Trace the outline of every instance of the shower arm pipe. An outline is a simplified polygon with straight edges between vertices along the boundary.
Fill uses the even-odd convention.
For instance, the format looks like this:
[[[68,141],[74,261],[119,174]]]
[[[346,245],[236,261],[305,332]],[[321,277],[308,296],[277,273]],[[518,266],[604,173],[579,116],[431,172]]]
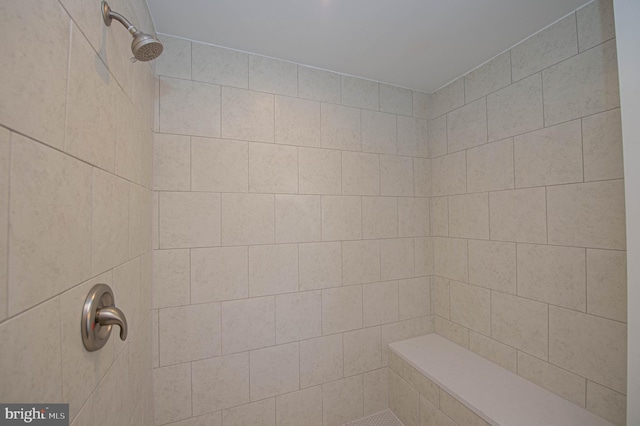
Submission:
[[[137,29],[129,20],[119,13],[111,10],[106,3],[103,3],[103,7],[105,9],[103,14],[105,18],[105,22],[107,26],[111,26],[111,20],[115,19],[121,23],[122,25],[126,27],[130,34],[135,35],[138,31]]]

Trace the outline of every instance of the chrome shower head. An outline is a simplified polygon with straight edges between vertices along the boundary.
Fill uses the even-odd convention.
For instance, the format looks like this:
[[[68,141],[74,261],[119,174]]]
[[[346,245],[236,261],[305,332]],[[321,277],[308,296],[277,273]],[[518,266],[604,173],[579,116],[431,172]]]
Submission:
[[[160,56],[163,51],[163,44],[156,38],[154,36],[137,31],[133,36],[134,36],[131,47],[135,59],[142,61],[150,61],[155,59]]]
[[[107,2],[103,0],[101,6],[103,18],[106,25],[110,26],[113,19],[115,19],[125,26],[132,35],[133,39],[131,47],[135,60],[132,57],[132,61],[138,60],[141,61],[150,61],[156,59],[163,51],[163,45],[156,37],[142,32],[132,25],[125,17],[118,13],[111,10]]]

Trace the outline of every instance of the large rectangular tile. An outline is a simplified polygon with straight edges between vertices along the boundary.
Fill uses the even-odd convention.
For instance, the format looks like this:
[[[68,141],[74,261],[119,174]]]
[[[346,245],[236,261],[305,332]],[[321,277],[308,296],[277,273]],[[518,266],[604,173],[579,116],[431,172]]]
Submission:
[[[593,382],[587,380],[587,386],[586,407],[588,410],[618,426],[625,426],[627,423],[627,396]]]
[[[341,84],[340,75],[328,71],[302,66],[298,66],[298,96],[302,98],[339,104],[341,96]]]
[[[366,284],[362,285],[363,301],[363,326],[366,327],[393,322],[399,320],[399,294],[397,281],[390,281],[386,282]]]
[[[586,277],[586,259],[585,250],[580,248],[519,244],[517,248],[517,292],[520,296],[576,310],[585,311],[587,294]]]
[[[419,392],[411,386],[411,385],[392,370],[389,370],[389,407],[405,426],[418,426],[420,414],[419,411]]]
[[[469,350],[470,350],[495,363],[511,371],[516,372],[517,364],[517,350],[514,348],[504,344],[478,333],[471,331],[469,337]]]
[[[303,424],[307,426],[322,426],[322,386],[314,387],[282,395],[276,396],[276,426],[297,426]]]
[[[415,261],[414,263],[415,256],[413,239],[409,238],[385,239],[380,241],[381,259],[381,279],[384,281],[397,279],[410,278],[415,275]]]
[[[342,249],[343,253],[342,262],[342,271],[343,281],[345,285],[358,284],[379,281],[381,268],[380,247],[380,241],[376,240],[368,241],[346,241],[342,243]]]
[[[297,390],[299,389],[299,344],[296,342],[253,351],[250,352],[250,390],[251,400],[255,401]]]
[[[512,243],[505,243],[501,242],[469,240],[468,244],[469,256],[469,283],[492,289],[512,294],[516,294],[516,245]]]
[[[444,196],[442,197],[434,197],[430,199],[430,234],[433,236],[440,236],[445,237],[449,235],[449,220],[448,201],[448,197]]]
[[[192,381],[192,392],[185,392],[192,395],[193,415],[200,415],[221,410],[225,408],[232,407],[249,402],[250,383],[249,368],[249,352],[219,357],[193,362],[191,366]]]
[[[623,322],[627,322],[627,255],[625,251],[595,250],[587,249],[587,268],[587,312],[596,315]]]
[[[571,14],[522,42],[511,49],[512,70],[513,80],[516,81],[548,67],[572,56],[578,53],[578,41],[575,15]]]
[[[544,104],[544,121],[547,126],[611,109],[620,106],[616,45],[614,39],[601,45],[597,46],[543,71],[542,75],[545,89]]]
[[[228,87],[223,87],[221,98],[222,105],[221,122],[223,138],[246,140],[274,143],[274,116],[274,95],[253,91]]]
[[[190,278],[191,288],[191,299],[200,303],[244,298],[248,297],[248,252],[247,247],[222,247],[220,248],[213,248],[191,249],[190,254],[191,274]]]
[[[155,250],[153,254],[153,295],[152,308],[158,308],[185,305],[190,303],[190,253],[188,249],[180,249],[176,250]]]
[[[282,95],[293,96],[297,96],[297,84],[298,72],[296,64],[267,57],[255,55],[249,55],[249,89]]]
[[[179,78],[188,80],[191,79],[191,63],[192,45],[191,41],[175,37],[164,35],[158,35],[159,38],[163,44],[164,48],[163,53],[160,57],[155,60],[155,75]]]
[[[432,194],[432,168],[431,166],[432,160],[421,158],[414,158],[413,166],[414,176],[414,195],[418,197],[430,197]]]
[[[309,290],[340,286],[342,283],[342,247],[340,242],[329,242],[325,243],[312,243],[299,245],[299,282],[300,290]]]
[[[570,122],[514,137],[515,182],[516,188],[551,185],[578,182],[583,181],[583,165],[581,124],[579,120]]]
[[[190,190],[191,180],[191,148],[190,139],[188,136],[154,133],[153,142],[154,149],[153,156],[153,178],[155,190],[163,190],[186,191]]]
[[[343,377],[343,341],[342,334],[335,334],[328,336],[307,340],[300,341],[300,387],[305,388],[339,379]]]
[[[9,236],[8,281],[8,315],[14,315],[49,298],[87,279],[91,275],[92,169],[86,164],[36,142],[14,133],[11,137],[11,163],[10,190],[11,198],[9,215],[10,231]]]
[[[381,367],[381,332],[380,327],[371,327],[344,333],[343,337],[344,353],[344,374],[346,377],[377,369]]]
[[[430,221],[429,212],[429,198],[406,197],[398,198],[398,233],[400,237],[420,237],[429,235],[429,225]]]
[[[220,356],[221,352],[221,320],[219,303],[210,303],[171,308],[159,309],[159,353],[161,366]]]
[[[447,138],[447,119],[446,115],[441,116],[441,117],[428,121],[428,152],[430,158],[440,157],[441,156],[447,154],[448,145]]]
[[[434,321],[436,333],[457,344],[466,348],[469,348],[469,329],[446,319],[436,316]]]
[[[626,247],[624,196],[624,185],[622,180],[607,181],[549,187],[547,190],[549,243],[555,244],[599,248],[622,249]]]
[[[248,54],[246,53],[207,44],[195,42],[191,44],[191,76],[193,80],[233,87],[248,88]]]
[[[249,293],[250,297],[256,297],[277,294],[294,292],[298,291],[298,246],[295,244],[280,244],[276,245],[271,245],[249,246]]]
[[[466,167],[466,153],[463,151],[456,153],[436,158],[431,160],[431,170],[432,196],[440,196],[447,195],[462,194],[466,192],[466,176],[467,172]]]
[[[304,194],[330,194],[337,195],[341,194],[342,164],[342,159],[341,152],[337,150],[306,148],[298,148],[298,155],[299,179],[299,193]]]
[[[350,421],[360,418],[363,414],[363,379],[362,375],[357,375],[352,377],[324,384],[323,387],[323,426],[338,426]]]
[[[435,92],[431,96],[431,108],[429,112],[429,119],[433,119],[464,105],[464,78],[458,78],[458,79]]]
[[[364,239],[385,238],[394,238],[398,236],[398,206],[397,199],[392,197],[363,197],[362,202],[362,233]]]
[[[281,144],[318,147],[320,146],[320,123],[321,125],[320,103],[312,101],[281,96],[275,96],[275,142]]]
[[[597,0],[576,11],[576,15],[578,36],[578,44],[581,52],[604,42],[615,37],[614,9],[612,0]]]
[[[301,242],[321,241],[321,200],[320,196],[305,195],[275,195],[275,223],[276,243]]]
[[[487,143],[487,105],[486,100],[482,98],[468,104],[447,114],[447,126],[448,152],[450,153],[470,148]]]
[[[221,241],[220,230],[221,215],[220,194],[209,193],[163,192],[160,197],[159,240],[160,248],[179,248],[198,247],[219,246]]]
[[[429,157],[429,130],[427,120],[401,116],[397,116],[398,155],[425,157]]]
[[[222,413],[223,424],[226,426],[242,426],[246,425],[263,426],[275,426],[275,398],[269,398],[257,402],[235,407],[229,409],[225,409]]]
[[[355,329],[361,328],[363,324],[363,297],[362,286],[357,285],[337,288],[327,289],[322,290],[322,331],[324,335],[338,333]]]
[[[153,369],[154,397],[154,412],[155,424],[164,424],[168,422],[186,419],[192,415],[192,401],[191,388],[192,384],[191,377],[191,365],[187,363]]]
[[[490,425],[479,416],[445,391],[441,389],[440,394],[440,410],[452,419],[459,425],[478,426],[486,426]]]
[[[435,275],[431,280],[431,310],[432,314],[449,319],[450,317],[450,291],[449,280]]]
[[[415,275],[416,277],[433,275],[434,263],[434,259],[433,242],[432,238],[414,238],[415,262]]]
[[[413,95],[411,90],[396,86],[379,83],[380,103],[380,110],[386,112],[408,116],[412,116],[413,100]]]
[[[451,320],[463,326],[477,331],[486,335],[491,335],[491,305],[490,290],[451,280],[450,285],[451,313]]]
[[[589,181],[624,178],[623,165],[622,134],[620,110],[616,109],[586,117],[582,120],[582,124],[584,169],[584,175],[585,181]]]
[[[352,240],[361,239],[362,235],[362,226],[361,197],[346,197],[324,196],[322,199],[322,238],[324,241],[341,240]]]
[[[379,84],[373,81],[349,76],[343,75],[341,77],[341,102],[343,105],[357,107],[372,110],[378,110],[379,106]]]
[[[64,142],[64,150],[74,156],[106,170],[113,171],[115,167],[115,156],[116,124],[118,117],[116,102],[121,102],[124,96],[115,81],[110,79],[109,71],[99,59],[95,52],[79,30],[72,33],[69,67],[69,79],[75,84],[69,84],[67,95],[68,102]],[[57,108],[52,105],[52,112]],[[45,136],[44,140],[50,139]],[[51,126],[53,132],[55,127]]]
[[[495,142],[468,150],[466,154],[467,178],[467,192],[476,192],[502,190],[514,188],[514,169],[513,140],[511,138]]]
[[[382,368],[377,370],[371,371],[364,374],[364,417],[388,409],[388,404],[389,393],[388,380],[389,370],[386,368]]]
[[[279,344],[317,337],[322,334],[321,313],[321,308],[322,300],[320,291],[312,291],[280,295],[276,297],[276,309],[275,313],[276,319],[276,343]]]
[[[464,76],[464,80],[465,100],[467,103],[475,100],[511,84],[511,57],[510,52],[504,52],[478,68],[473,70]]]
[[[429,111],[431,100],[431,95],[432,94],[414,90],[413,93],[413,116],[417,118],[424,119],[428,119]]]
[[[248,192],[249,163],[248,158],[249,152],[248,142],[208,138],[192,137],[190,154],[191,158],[191,172],[190,176],[191,190],[196,191],[231,192]]]
[[[91,252],[92,264],[91,268],[94,275],[103,272],[128,260],[129,207],[129,186],[128,181],[94,167],[93,179],[92,204],[92,237]]]
[[[531,356],[528,355],[523,352],[518,352],[518,374],[523,377],[567,399],[580,406],[584,406],[586,393],[586,379]]]
[[[350,152],[342,152],[342,193],[345,195],[380,195],[380,162],[379,155],[375,154]]]
[[[587,378],[619,392],[626,392],[627,380],[626,372],[627,360],[627,328],[626,324],[582,313],[551,306],[549,310],[549,359],[551,363]]]
[[[222,245],[268,244],[274,243],[275,235],[275,226],[274,195],[262,194],[222,194]]]
[[[364,110],[361,112],[362,128],[362,151],[366,152],[388,154],[397,154],[397,148],[396,115],[382,112]]]
[[[7,3],[3,5],[2,36],[3,42],[0,48],[0,55],[12,64],[3,66],[0,96],[4,101],[0,104],[0,116],[4,125],[57,148],[62,149],[65,136],[65,105],[67,89],[69,42],[71,28],[69,16],[58,2],[42,2],[34,0]],[[73,43],[73,77],[79,76],[78,64],[85,71],[85,65],[98,59],[85,40],[80,47]],[[86,88],[104,95],[103,84],[97,84],[98,73],[94,67],[86,74],[80,74],[82,80],[73,80],[76,84],[73,90],[77,92],[80,81],[92,81],[97,83]],[[93,113],[96,109],[103,110],[109,105],[109,97],[88,96],[77,101],[94,104],[88,112]],[[76,42],[82,37],[78,28],[74,26],[74,33],[78,33],[81,37],[73,37]],[[103,66],[96,64],[100,72],[106,71]],[[103,102],[94,102],[98,98]]]
[[[168,133],[210,137],[220,137],[221,129],[221,86],[165,77],[160,77],[159,118],[159,130],[164,133]]]
[[[351,151],[360,151],[361,147],[361,136],[360,113],[360,109],[337,105],[327,104],[323,103],[321,109],[321,124],[320,128],[321,138],[321,144],[323,148],[329,148],[346,150]]]
[[[384,196],[414,196],[414,190],[413,161],[411,157],[407,157],[384,155],[380,155],[380,194]]]
[[[490,235],[492,240],[538,243],[545,244],[547,240],[547,212],[545,188],[533,188],[508,191],[491,192],[489,197],[490,209]]]
[[[493,93],[487,97],[488,135],[489,142],[539,129],[544,126],[542,79],[539,73],[529,77]]]
[[[3,372],[3,384],[0,388],[0,398],[7,403],[19,403],[30,400],[47,401],[59,401],[63,399],[62,388],[61,329],[61,321],[60,300],[56,297],[28,311],[5,322],[0,325],[0,337],[9,350],[3,350],[0,354],[0,366]],[[42,324],[50,324],[44,328]]]
[[[468,282],[468,263],[467,240],[463,239],[445,238],[434,238],[434,271],[436,275],[464,282]]]
[[[245,351],[275,345],[275,297],[267,297],[255,298],[224,302],[222,304],[222,353],[227,354]]]
[[[549,343],[549,308],[546,304],[497,292],[491,292],[491,334],[493,338],[544,360],[548,359]]]
[[[448,197],[449,225],[449,237],[480,239],[489,239],[489,197],[487,193],[478,193]]]

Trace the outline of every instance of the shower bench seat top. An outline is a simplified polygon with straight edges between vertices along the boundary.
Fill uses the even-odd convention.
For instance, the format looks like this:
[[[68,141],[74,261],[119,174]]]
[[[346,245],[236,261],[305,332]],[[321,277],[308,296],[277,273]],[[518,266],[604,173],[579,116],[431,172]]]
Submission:
[[[437,334],[423,336],[392,343],[388,347],[396,354],[457,399],[467,407],[492,425],[499,426],[556,426],[613,426],[609,422],[500,366],[491,362]]]

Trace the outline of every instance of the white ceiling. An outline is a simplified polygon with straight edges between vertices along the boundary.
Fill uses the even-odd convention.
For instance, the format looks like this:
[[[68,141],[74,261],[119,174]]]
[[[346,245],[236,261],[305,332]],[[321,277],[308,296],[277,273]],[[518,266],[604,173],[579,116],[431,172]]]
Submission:
[[[581,6],[590,0],[215,0],[147,0],[158,32],[272,57],[423,91],[431,92],[493,57]]]

